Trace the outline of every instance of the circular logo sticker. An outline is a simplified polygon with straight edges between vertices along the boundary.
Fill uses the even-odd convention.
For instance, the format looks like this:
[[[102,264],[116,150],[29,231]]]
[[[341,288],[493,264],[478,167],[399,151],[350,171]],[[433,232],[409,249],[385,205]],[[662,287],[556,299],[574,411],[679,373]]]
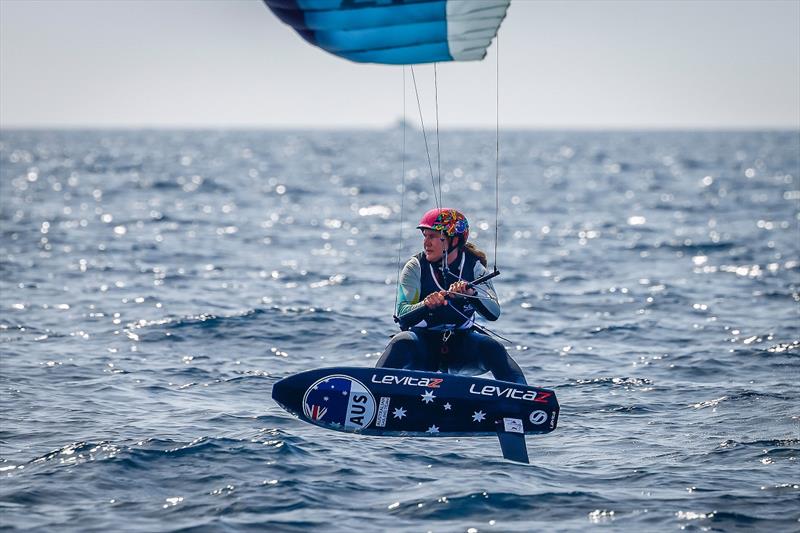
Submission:
[[[316,381],[305,393],[303,399],[303,411],[305,416],[313,422],[329,425],[349,431],[359,431],[369,426],[373,420],[376,412],[374,396],[361,382],[349,376],[343,375],[331,375]]]
[[[531,413],[529,417],[530,422],[535,425],[541,425],[547,420],[548,416],[546,412],[541,410],[536,410]]]

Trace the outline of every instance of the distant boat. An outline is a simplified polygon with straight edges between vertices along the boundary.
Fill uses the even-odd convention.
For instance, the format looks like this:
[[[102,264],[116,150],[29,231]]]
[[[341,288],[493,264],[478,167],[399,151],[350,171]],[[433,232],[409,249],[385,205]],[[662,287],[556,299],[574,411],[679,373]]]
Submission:
[[[406,129],[412,131],[420,131],[416,123],[401,118],[396,119],[387,129],[389,131]]]

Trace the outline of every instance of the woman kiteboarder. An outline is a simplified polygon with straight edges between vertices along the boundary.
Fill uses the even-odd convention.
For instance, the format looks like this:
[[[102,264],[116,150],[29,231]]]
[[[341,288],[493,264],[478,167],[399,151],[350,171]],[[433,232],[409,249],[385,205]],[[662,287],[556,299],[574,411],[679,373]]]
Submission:
[[[377,363],[377,367],[446,372],[464,375],[478,375],[488,371],[498,380],[527,384],[520,368],[501,344],[475,325],[474,316],[476,311],[487,320],[496,321],[501,313],[494,288],[488,279],[477,285],[471,283],[487,274],[486,255],[469,242],[469,225],[465,216],[457,210],[449,208],[436,208],[425,213],[417,227],[422,231],[424,251],[410,258],[404,267],[399,280],[396,319],[404,331],[394,336]]]

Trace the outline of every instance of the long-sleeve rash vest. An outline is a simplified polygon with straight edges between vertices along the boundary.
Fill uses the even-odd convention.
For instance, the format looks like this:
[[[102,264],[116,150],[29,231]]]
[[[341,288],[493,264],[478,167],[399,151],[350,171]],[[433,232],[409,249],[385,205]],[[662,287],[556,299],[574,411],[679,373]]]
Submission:
[[[447,290],[450,284],[457,280],[472,281],[486,274],[487,270],[474,255],[462,252],[459,258],[450,265],[446,282],[443,278],[438,265],[431,264],[424,258],[424,254],[416,254],[405,265],[400,276],[396,314],[400,317],[425,305],[422,300],[428,295],[439,290]],[[501,311],[492,282],[489,280],[476,287],[476,297],[467,298],[464,304],[458,305],[451,303],[434,311],[427,320],[423,320],[414,326],[433,330],[450,329],[469,329],[473,324],[474,310],[488,320],[493,321],[499,318]]]

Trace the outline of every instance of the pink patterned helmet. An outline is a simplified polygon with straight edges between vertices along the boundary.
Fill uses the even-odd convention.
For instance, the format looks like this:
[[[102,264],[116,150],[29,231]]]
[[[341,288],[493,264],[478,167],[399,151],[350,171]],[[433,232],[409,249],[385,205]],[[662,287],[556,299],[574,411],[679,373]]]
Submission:
[[[469,224],[466,218],[462,213],[455,209],[449,208],[434,208],[425,213],[416,228],[421,230],[428,229],[442,232],[448,237],[461,236],[463,241],[466,242],[469,235]]]

